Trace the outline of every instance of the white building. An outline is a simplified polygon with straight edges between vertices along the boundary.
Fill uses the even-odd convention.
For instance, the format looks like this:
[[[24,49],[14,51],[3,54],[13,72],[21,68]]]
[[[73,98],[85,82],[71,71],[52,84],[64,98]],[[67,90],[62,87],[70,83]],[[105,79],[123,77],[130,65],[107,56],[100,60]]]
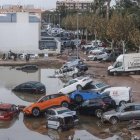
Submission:
[[[59,7],[64,6],[68,9],[71,10],[78,10],[76,9],[86,11],[88,10],[91,10],[91,6],[94,0],[57,0],[56,5],[56,9],[59,9]]]
[[[8,51],[10,50],[14,52],[35,52],[39,50],[40,26],[40,19],[34,15],[30,15],[29,13],[24,12],[20,12],[20,13],[13,14],[15,13],[7,14],[0,14],[0,51]]]

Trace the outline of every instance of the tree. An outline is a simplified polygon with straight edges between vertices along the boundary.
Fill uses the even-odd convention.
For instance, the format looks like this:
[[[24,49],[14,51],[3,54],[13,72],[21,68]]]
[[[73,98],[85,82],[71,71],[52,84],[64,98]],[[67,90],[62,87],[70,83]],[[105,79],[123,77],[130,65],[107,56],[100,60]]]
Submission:
[[[127,15],[127,14],[123,16],[121,15],[114,14],[110,20],[108,24],[107,30],[107,34],[111,39],[112,37],[112,40],[121,42],[121,43],[123,47],[123,53],[125,52],[125,48],[126,44],[129,40],[129,33],[133,30],[134,26],[134,23],[132,18]]]
[[[135,43],[135,45],[139,50],[140,53],[140,30],[136,28],[134,28],[129,34],[130,40],[131,40],[134,45]]]

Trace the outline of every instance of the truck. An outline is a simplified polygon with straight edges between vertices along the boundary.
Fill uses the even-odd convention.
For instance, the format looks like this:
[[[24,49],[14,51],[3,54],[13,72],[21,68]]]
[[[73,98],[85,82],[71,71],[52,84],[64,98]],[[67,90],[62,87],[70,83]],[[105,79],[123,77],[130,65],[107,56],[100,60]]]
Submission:
[[[119,55],[113,65],[108,67],[108,75],[118,75],[124,73],[129,73],[129,74],[133,72],[135,74],[140,74],[140,53],[133,53],[129,54],[123,54]]]

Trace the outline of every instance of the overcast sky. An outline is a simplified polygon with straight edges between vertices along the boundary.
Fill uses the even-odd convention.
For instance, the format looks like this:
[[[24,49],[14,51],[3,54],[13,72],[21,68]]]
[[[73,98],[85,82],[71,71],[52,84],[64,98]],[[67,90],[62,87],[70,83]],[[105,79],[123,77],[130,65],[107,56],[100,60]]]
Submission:
[[[27,4],[34,4],[36,8],[37,7],[41,7],[49,10],[50,9],[56,8],[56,1],[58,0],[0,0],[0,5],[4,5],[7,4],[5,5],[10,4],[20,4],[18,5]],[[113,1],[115,0],[112,0],[112,3],[115,3]]]

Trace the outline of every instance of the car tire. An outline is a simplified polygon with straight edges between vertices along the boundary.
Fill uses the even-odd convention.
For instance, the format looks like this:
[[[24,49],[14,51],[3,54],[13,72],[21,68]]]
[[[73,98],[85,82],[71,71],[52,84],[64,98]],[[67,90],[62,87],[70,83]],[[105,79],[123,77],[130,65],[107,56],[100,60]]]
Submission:
[[[62,127],[60,127],[62,126],[58,127],[57,131],[60,133],[62,132]]]
[[[116,76],[119,74],[117,72],[113,72],[113,75]]]
[[[77,78],[77,74],[73,74],[73,76],[72,76],[74,79]]]
[[[113,100],[111,103],[111,107],[114,108],[116,108],[116,102]]]
[[[74,98],[74,100],[78,103],[82,102],[83,101],[83,97],[80,95],[76,95]]]
[[[114,125],[118,123],[118,121],[119,121],[117,117],[113,116],[115,117],[111,117],[110,119],[110,123]]]
[[[69,103],[65,101],[66,102],[62,102],[61,105],[63,107],[69,108],[67,107],[69,107]]]
[[[126,103],[126,101],[120,101],[119,106],[125,105]]]
[[[95,56],[94,61],[97,61],[97,58]]]
[[[101,117],[103,113],[103,110],[99,109],[98,108],[95,112],[95,116],[98,118],[102,118]]]
[[[40,114],[40,109],[38,108],[33,108],[32,111],[32,113],[34,117],[38,117]]]
[[[82,90],[82,86],[81,85],[77,85],[77,90]]]

